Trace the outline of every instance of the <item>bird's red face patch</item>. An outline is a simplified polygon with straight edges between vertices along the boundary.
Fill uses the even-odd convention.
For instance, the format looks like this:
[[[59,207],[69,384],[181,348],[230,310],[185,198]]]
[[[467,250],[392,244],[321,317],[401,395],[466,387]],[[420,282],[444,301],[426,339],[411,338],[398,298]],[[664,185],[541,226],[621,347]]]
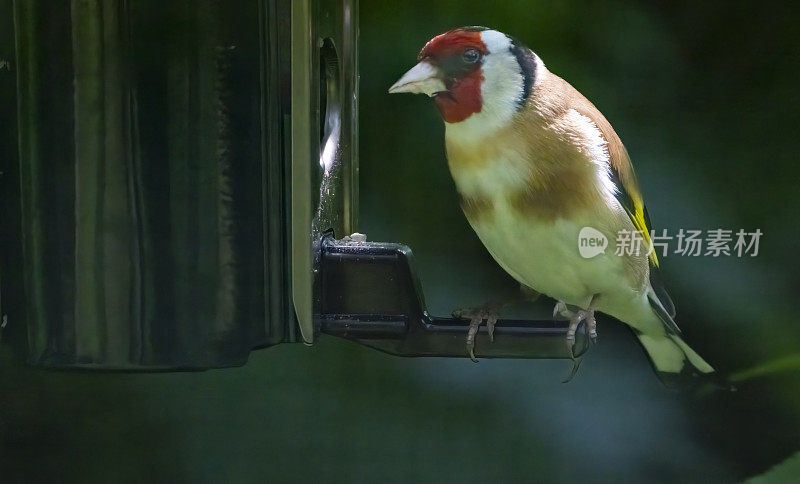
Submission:
[[[473,114],[481,111],[482,105],[481,86],[484,78],[481,66],[483,57],[489,53],[486,44],[481,40],[481,30],[457,29],[432,38],[423,48],[419,56],[420,60],[427,60],[441,69],[447,91],[436,94],[434,99],[441,114],[447,123],[456,123],[464,120]]]

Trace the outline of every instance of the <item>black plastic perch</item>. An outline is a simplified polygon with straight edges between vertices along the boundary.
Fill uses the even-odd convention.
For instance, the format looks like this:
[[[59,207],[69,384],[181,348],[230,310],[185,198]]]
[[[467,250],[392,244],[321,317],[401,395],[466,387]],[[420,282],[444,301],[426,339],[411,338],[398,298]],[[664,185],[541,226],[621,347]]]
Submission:
[[[321,333],[341,337],[392,354],[402,356],[431,356],[468,357],[465,340],[469,325],[468,321],[452,318],[433,317],[427,313],[420,285],[413,270],[413,258],[410,248],[402,244],[363,242],[349,239],[337,240],[327,236],[321,241],[318,278],[320,300],[316,301],[316,325]],[[566,344],[567,323],[561,321],[539,320],[501,320],[496,324],[493,343],[485,327],[481,327],[476,339],[475,353],[478,358],[573,358]],[[576,357],[582,355],[588,347],[588,340],[583,332],[578,332],[573,350]]]

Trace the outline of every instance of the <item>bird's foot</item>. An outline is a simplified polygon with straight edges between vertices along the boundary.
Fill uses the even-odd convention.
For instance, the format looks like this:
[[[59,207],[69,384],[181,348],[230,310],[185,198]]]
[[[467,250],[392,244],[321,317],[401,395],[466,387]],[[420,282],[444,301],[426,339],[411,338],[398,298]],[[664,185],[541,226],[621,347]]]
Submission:
[[[595,309],[591,306],[585,310],[581,309],[573,310],[567,307],[564,302],[559,301],[556,305],[553,312],[554,317],[559,315],[570,321],[566,338],[568,347],[572,352],[575,342],[577,329],[581,322],[585,322],[587,332],[592,343],[596,343],[598,336],[596,319],[594,313]]]
[[[474,363],[478,361],[474,354],[475,339],[481,325],[485,320],[490,341],[494,342],[494,328],[499,317],[499,313],[503,306],[501,303],[488,303],[482,306],[474,308],[459,309],[452,312],[453,317],[460,319],[469,319],[470,322],[466,340],[466,344],[469,356]]]
[[[560,301],[554,306],[553,317],[559,315],[568,320],[569,324],[567,332],[566,342],[573,362],[573,367],[571,373],[563,383],[571,381],[578,371],[582,359],[576,357],[573,350],[575,343],[577,329],[581,322],[585,322],[587,332],[593,344],[597,342],[597,326],[594,312],[599,298],[595,294],[590,303],[588,309],[570,309],[564,302]]]

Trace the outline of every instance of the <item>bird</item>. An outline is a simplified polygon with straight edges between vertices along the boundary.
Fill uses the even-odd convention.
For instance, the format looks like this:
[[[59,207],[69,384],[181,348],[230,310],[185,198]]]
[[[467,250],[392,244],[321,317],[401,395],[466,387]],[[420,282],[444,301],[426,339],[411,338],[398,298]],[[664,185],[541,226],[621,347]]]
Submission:
[[[577,329],[583,323],[592,342],[597,342],[596,312],[605,313],[630,326],[662,381],[671,376],[698,376],[714,374],[714,368],[685,343],[675,320],[675,307],[659,273],[660,263],[651,241],[652,226],[628,152],[610,123],[588,99],[562,78],[548,70],[541,58],[518,40],[488,27],[470,26],[454,29],[433,37],[423,47],[414,66],[389,88],[389,93],[422,93],[432,98],[444,122],[447,163],[466,219],[494,260],[523,287],[557,300],[553,314],[569,320],[565,344],[573,351]],[[471,310],[467,349],[474,361],[474,335],[484,320],[492,342],[498,304]],[[579,240],[587,229],[606,245],[588,255],[579,251]],[[620,234],[638,235],[642,246],[634,251],[617,243]]]

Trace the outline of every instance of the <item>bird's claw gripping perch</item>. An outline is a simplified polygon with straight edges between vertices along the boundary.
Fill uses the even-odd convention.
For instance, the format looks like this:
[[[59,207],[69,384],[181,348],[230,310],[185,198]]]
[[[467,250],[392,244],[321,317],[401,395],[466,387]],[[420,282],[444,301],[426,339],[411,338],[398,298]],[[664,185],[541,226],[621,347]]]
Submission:
[[[569,309],[564,302],[559,301],[555,306],[553,312],[553,317],[559,315],[570,321],[569,322],[566,341],[573,362],[573,366],[570,373],[563,383],[567,383],[571,381],[577,373],[582,361],[582,357],[576,357],[573,350],[578,327],[581,322],[585,322],[587,331],[592,342],[596,344],[597,336],[596,321],[593,306],[586,310],[579,309],[575,311]]]
[[[452,312],[453,317],[461,319],[469,319],[470,322],[466,340],[466,345],[470,359],[474,362],[478,362],[474,353],[475,339],[481,325],[485,320],[490,341],[494,343],[494,329],[499,316],[499,305],[490,303],[481,307],[456,310]]]
[[[585,322],[587,333],[592,343],[596,343],[598,338],[597,325],[594,313],[595,311],[593,304],[587,310],[579,309],[575,311],[569,309],[564,302],[559,301],[554,307],[553,316],[559,315],[570,321],[566,338],[568,347],[571,351],[574,346],[577,329],[581,322]]]

